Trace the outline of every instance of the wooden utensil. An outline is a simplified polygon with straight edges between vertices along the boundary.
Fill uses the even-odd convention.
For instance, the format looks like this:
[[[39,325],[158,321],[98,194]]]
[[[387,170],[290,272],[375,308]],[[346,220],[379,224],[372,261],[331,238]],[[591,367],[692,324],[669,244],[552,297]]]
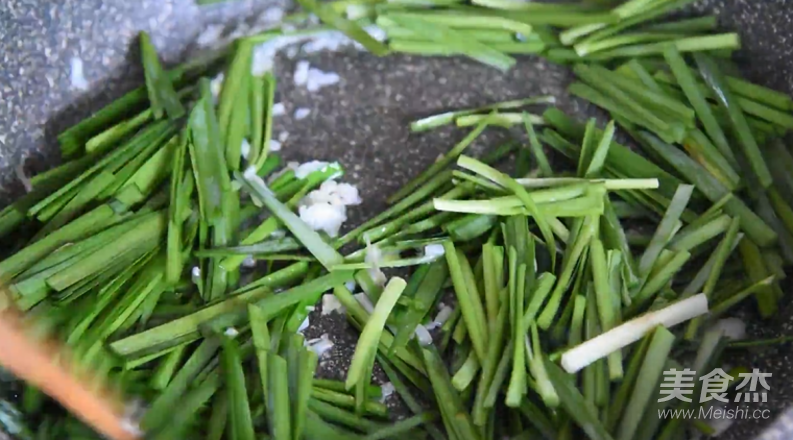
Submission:
[[[34,386],[57,401],[73,414],[92,427],[99,433],[112,440],[135,440],[140,438],[140,434],[124,415],[125,409],[119,397],[112,392],[100,389],[95,385],[90,384],[84,374],[77,374],[68,367],[68,355],[61,346],[52,340],[41,340],[31,336],[19,312],[12,307],[2,308],[3,302],[0,298],[0,356],[0,364],[17,377]],[[0,291],[0,296],[5,296],[5,292]]]

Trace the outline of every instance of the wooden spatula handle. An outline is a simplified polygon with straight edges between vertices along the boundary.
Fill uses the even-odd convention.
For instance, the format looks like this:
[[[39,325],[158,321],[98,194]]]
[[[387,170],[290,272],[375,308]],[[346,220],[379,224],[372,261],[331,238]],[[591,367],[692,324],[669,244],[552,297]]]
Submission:
[[[65,365],[69,362],[61,359],[62,352],[57,345],[51,342],[37,340],[29,336],[15,311],[8,309],[0,313],[0,364],[17,377],[26,381],[59,402],[69,411],[109,439],[116,440],[134,440],[140,437],[125,421],[123,405],[109,393],[98,391],[72,373]]]

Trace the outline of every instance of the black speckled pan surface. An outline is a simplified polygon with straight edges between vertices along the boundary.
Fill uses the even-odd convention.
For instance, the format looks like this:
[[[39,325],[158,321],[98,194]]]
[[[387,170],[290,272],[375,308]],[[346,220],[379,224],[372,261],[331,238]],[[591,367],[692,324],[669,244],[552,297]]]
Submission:
[[[148,31],[168,62],[175,62],[189,55],[195,38],[209,23],[237,23],[266,9],[273,1],[240,1],[200,8],[190,0],[0,0],[0,179],[4,200],[19,192],[12,170],[23,158],[29,171],[39,171],[58,160],[54,135],[142,81],[133,40],[140,29]],[[341,83],[313,94],[294,88],[291,79],[295,61],[283,58],[278,62],[279,90],[277,100],[284,102],[289,116],[298,108],[310,108],[310,116],[299,121],[290,116],[279,118],[274,133],[289,132],[282,151],[287,160],[339,159],[348,170],[346,179],[358,185],[365,203],[354,212],[356,222],[383,208],[385,196],[395,190],[462,135],[451,129],[410,137],[406,123],[413,118],[444,109],[462,107],[539,94],[555,94],[564,108],[582,115],[592,109],[566,97],[565,88],[572,77],[566,69],[535,58],[522,59],[516,68],[505,74],[464,59],[427,59],[399,56],[380,59],[357,51],[302,56],[323,71],[332,71],[341,75]],[[724,28],[741,32],[744,44],[738,60],[750,80],[793,94],[793,0],[712,0],[699,2],[696,9],[717,13]],[[793,412],[784,413],[793,403],[793,358],[790,344],[734,355],[725,361],[732,365],[746,365],[772,374],[768,402],[755,406],[773,414],[768,420],[739,420],[720,439],[793,439]],[[343,377],[355,341],[342,318],[313,316],[308,338],[327,333],[337,345],[322,366],[325,375]],[[792,304],[771,320],[759,323],[750,307],[746,312],[751,337],[767,337],[793,333]],[[69,77],[71,57],[81,57],[90,86],[87,91],[71,90]],[[492,133],[473,146],[478,149],[494,143],[500,133]]]

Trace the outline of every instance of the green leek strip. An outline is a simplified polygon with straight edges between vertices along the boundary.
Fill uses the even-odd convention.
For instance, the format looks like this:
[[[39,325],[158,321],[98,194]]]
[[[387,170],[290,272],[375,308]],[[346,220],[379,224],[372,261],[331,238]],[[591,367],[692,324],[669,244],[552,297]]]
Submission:
[[[472,12],[479,13],[489,13],[493,15],[512,19],[535,26],[548,25],[566,28],[580,25],[584,25],[598,23],[615,23],[620,19],[616,15],[607,12],[593,11],[584,11],[580,10],[559,12],[560,11],[529,11],[523,10],[515,11],[503,10],[505,11],[492,10],[488,11],[480,8],[472,8]],[[499,1],[497,0],[479,0],[482,1]],[[534,4],[539,4],[539,2],[531,2]]]
[[[362,326],[369,320],[369,314],[354,297],[351,292],[342,285],[334,287],[334,294],[345,307],[349,314],[353,323]],[[400,362],[411,367],[417,371],[423,374],[424,368],[419,358],[410,351],[405,348],[398,348],[395,352],[396,356],[389,359],[398,367]],[[390,347],[393,343],[393,337],[389,331],[385,330],[381,333],[379,349],[382,354],[387,355]],[[400,371],[419,387],[419,382],[415,380],[416,375],[408,375],[407,372],[400,368]]]
[[[709,301],[712,301],[716,284],[722,273],[723,267],[733,250],[737,239],[740,226],[740,220],[736,218],[730,220],[730,224],[724,237],[721,241],[712,255],[713,263],[703,289],[703,293],[708,297]],[[686,338],[691,339],[695,336],[698,328],[702,321],[702,317],[697,317],[689,322],[686,333]],[[713,307],[711,307],[711,315],[713,315]]]
[[[645,283],[641,288],[633,297],[633,304],[630,311],[635,312],[643,306],[658,293],[683,266],[691,257],[691,253],[687,251],[681,251],[672,253],[669,260],[659,267],[654,269]],[[657,262],[661,262],[660,258]]]
[[[516,109],[529,105],[540,104],[551,104],[555,103],[555,98],[551,96],[541,96],[534,98],[528,98],[499,102],[470,109],[451,111],[430,116],[411,122],[410,126],[412,132],[419,132],[428,130],[450,124],[460,117],[478,113],[488,112],[493,110]]]
[[[224,338],[223,342],[222,359],[222,365],[225,375],[225,381],[228,392],[229,404],[229,419],[231,436],[236,439],[245,440],[252,440],[255,438],[253,425],[245,382],[245,378],[242,365],[242,361],[237,344],[234,340]]]
[[[431,41],[447,46],[452,50],[466,55],[476,60],[494,67],[502,71],[507,71],[516,63],[515,59],[489,46],[473,40],[467,40],[455,30],[441,24],[428,21],[424,18],[424,14],[418,17],[400,13],[389,13],[388,18],[394,21],[400,26],[408,29]]]
[[[669,249],[674,251],[691,250],[726,231],[730,225],[731,221],[730,217],[726,215],[722,215],[705,224],[694,228],[684,228],[669,244]]]
[[[715,203],[728,194],[726,188],[698,164],[676,148],[664,143],[652,135],[644,132],[639,135],[652,150],[665,160],[710,200]],[[762,246],[771,245],[777,238],[776,233],[758,216],[747,207],[740,199],[733,197],[724,206],[725,212],[741,219],[741,226],[744,232],[754,241]]]
[[[71,330],[65,342],[71,346],[76,345],[82,338],[96,318],[115,300],[120,293],[121,287],[125,284],[140,270],[143,265],[147,263],[151,256],[147,255],[139,259],[124,269],[118,274],[111,279],[106,281],[97,294],[97,301],[90,297],[90,307]]]
[[[310,399],[309,404],[309,410],[319,415],[322,419],[335,424],[346,426],[360,432],[370,432],[375,430],[381,426],[374,422],[359,416],[354,413],[345,410],[315,399]]]
[[[544,120],[539,116],[531,114],[512,112],[502,112],[496,113],[486,115],[480,114],[463,115],[455,119],[455,124],[459,127],[465,127],[474,126],[485,120],[492,125],[503,127],[509,127],[517,125],[524,124],[526,117],[531,124],[540,125],[544,124]]]
[[[144,69],[147,91],[153,114],[156,119],[160,119],[166,114],[170,120],[175,120],[181,117],[185,114],[185,108],[180,104],[179,98],[169,77],[163,69],[159,61],[158,56],[149,36],[147,32],[140,32],[140,46],[142,61]]]
[[[268,173],[267,168],[268,161],[274,156],[269,155],[270,141],[272,137],[273,123],[273,108],[276,85],[276,79],[272,72],[268,72],[264,75],[267,88],[267,92],[265,104],[266,114],[264,121],[264,131],[262,139],[260,151],[257,162],[254,163],[259,175],[264,176]],[[249,164],[253,161],[249,159]]]
[[[733,190],[737,189],[740,184],[740,177],[726,158],[720,153],[703,132],[698,129],[690,130],[683,144],[684,148],[688,151],[691,156],[724,184],[728,189]]]
[[[210,416],[206,431],[207,431],[206,440],[221,440],[227,428],[229,405],[228,394],[225,390],[221,390],[212,403],[212,412]]]
[[[624,179],[594,178],[588,179],[573,177],[552,177],[550,178],[526,178],[516,179],[518,183],[528,189],[550,188],[568,185],[587,183],[594,184],[603,184],[606,190],[612,191],[617,190],[652,189],[657,189],[659,186],[659,179],[634,179],[628,178]]]
[[[432,386],[432,390],[439,406],[447,433],[455,438],[467,440],[476,440],[480,437],[468,414],[465,410],[458,394],[452,385],[447,370],[435,347],[429,346],[421,349],[423,357]]]
[[[354,396],[340,392],[314,387],[310,392],[310,397],[325,402],[344,408],[354,408],[356,403]],[[385,404],[375,401],[367,400],[364,404],[364,412],[368,415],[380,417],[387,417],[387,409]],[[367,396],[371,397],[369,393],[372,388],[381,389],[378,387],[374,387],[370,385],[367,389]],[[342,387],[343,390],[343,382]]]
[[[101,347],[100,343],[118,331],[123,333],[128,322],[138,320],[135,312],[141,309],[142,305],[147,298],[158,298],[164,288],[162,283],[164,255],[160,254],[155,258],[150,260],[136,278],[128,290],[124,292],[112,309],[98,322],[94,323],[79,343],[89,347],[83,355],[83,361],[87,360],[94,356]]]
[[[427,41],[420,41],[397,39],[393,39],[388,41],[392,52],[398,52],[417,55],[428,56],[442,56],[469,55],[469,52],[465,52],[460,48],[451,47],[443,43]],[[529,41],[525,42],[497,43],[488,43],[491,49],[506,54],[538,54],[543,52],[546,47],[544,43],[536,41]],[[464,116],[461,118],[469,118],[472,116]],[[463,34],[462,38],[466,38]]]
[[[591,161],[596,147],[596,118],[589,118],[586,123],[581,141],[580,152],[577,156],[576,176],[582,178],[586,172],[586,168]]]
[[[193,108],[188,123],[190,130],[192,142],[189,143],[190,156],[198,192],[199,204],[202,219],[214,227],[221,218],[223,201],[223,196],[229,193],[231,188],[230,181],[226,168],[221,142],[221,137],[207,80],[203,79],[201,85],[201,98]]]
[[[292,426],[290,413],[288,379],[288,372],[287,361],[283,358],[273,354],[267,355],[268,363],[268,395],[266,395],[267,402],[266,406],[267,410],[269,430],[273,440],[292,440]]]
[[[456,372],[452,378],[452,384],[457,391],[461,392],[465,392],[471,384],[481,368],[481,365],[476,355],[475,351],[471,350],[465,360]]]
[[[607,73],[603,73],[595,67],[582,64],[577,64],[574,68],[574,72],[591,87],[583,87],[578,83],[571,85],[570,92],[588,100],[592,99],[597,104],[609,110],[614,114],[651,130],[668,142],[680,142],[684,134],[684,126],[676,121],[668,121],[646,107],[623,89],[615,82],[609,81],[609,76],[615,76],[610,71],[603,69]]]
[[[173,161],[173,157],[180,144],[180,140],[177,136],[173,136],[170,140],[151,156],[131,175],[127,181],[122,184],[122,189],[128,186],[134,185],[142,193],[147,197],[153,193],[168,174],[169,170],[168,165]]]
[[[515,195],[511,195],[485,200],[451,200],[439,198],[432,201],[436,210],[480,214],[496,214],[524,207],[522,200]],[[586,181],[580,181],[567,185],[561,185],[545,189],[540,189],[528,193],[533,203],[537,205],[539,210],[551,207],[559,207],[561,203],[575,201],[587,196],[587,192],[590,188],[602,186],[599,182],[590,184]]]
[[[479,359],[485,359],[487,342],[486,325],[486,319],[481,300],[478,296],[473,295],[462,268],[461,257],[466,258],[455,247],[451,240],[444,243],[445,255],[457,299],[462,312],[463,318],[473,345]]]
[[[639,275],[646,279],[657,260],[661,252],[675,235],[680,225],[680,216],[685,209],[695,188],[691,185],[680,185],[677,190],[669,206],[655,232],[650,243],[645,249],[639,262]]]
[[[125,184],[129,184],[131,178],[158,152],[178,139],[173,132],[168,131],[153,139],[141,149],[140,153],[135,155],[134,157],[116,171],[113,171],[116,177],[115,182],[103,190],[100,194],[101,198],[117,195],[119,191]]]
[[[268,155],[266,159],[262,162],[262,166],[256,168],[258,169],[257,173],[260,177],[264,178],[270,176],[275,170],[281,166],[281,156],[277,155]]]
[[[612,202],[608,201],[604,204],[604,214],[601,218],[600,227],[602,239],[607,248],[620,251],[626,264],[625,269],[628,275],[628,288],[638,281],[638,268],[637,263],[632,253],[628,239],[618,217]]]
[[[313,386],[315,390],[334,392],[349,395],[344,385],[344,382],[340,380],[326,379],[315,378],[313,381]],[[367,395],[371,398],[378,398],[382,397],[382,391],[380,386],[376,385],[370,385],[367,389]],[[379,359],[383,357],[378,355]]]
[[[209,339],[204,341],[196,348],[165,389],[152,403],[142,420],[141,426],[147,430],[153,430],[166,424],[170,419],[172,409],[178,406],[179,401],[201,371],[215,355],[220,345],[219,340]]]
[[[584,45],[576,44],[574,47],[577,54],[583,57],[600,52],[625,46],[654,43],[659,42],[669,42],[689,36],[683,33],[674,34],[672,33],[650,32],[632,32],[604,39]]]
[[[703,32],[714,31],[718,26],[718,17],[714,15],[706,15],[704,16],[669,22],[654,24],[646,26],[645,29],[648,30],[660,32]],[[689,3],[692,1],[688,0],[686,1]]]
[[[306,417],[308,422],[306,428],[306,436],[309,438],[320,438],[330,440],[340,440],[356,439],[360,438],[351,432],[341,428],[336,425],[326,422],[313,410],[309,410]]]
[[[612,437],[605,428],[600,420],[597,410],[594,406],[584,398],[566,374],[558,366],[546,359],[544,360],[548,377],[559,397],[560,404],[591,440],[612,440]]]
[[[448,184],[451,179],[451,174],[448,170],[439,173],[432,177],[418,189],[374,217],[370,219],[338,239],[337,242],[341,245],[348,243],[362,236],[366,231],[399,214],[407,211],[411,207],[433,194],[439,189]]]
[[[253,343],[257,360],[257,364],[263,393],[267,397],[268,391],[269,378],[268,371],[269,360],[268,359],[271,343],[267,314],[259,307],[250,303],[248,309]]]
[[[263,134],[265,122],[265,114],[271,113],[271,106],[267,106],[265,94],[269,92],[268,79],[263,75],[261,76],[253,76],[250,78],[249,97],[249,104],[251,124],[250,131],[250,153],[246,159],[247,163],[254,164],[258,163],[264,145]],[[264,154],[266,160],[266,154]]]
[[[216,255],[225,257],[219,265],[229,271],[237,269],[249,254],[267,255],[276,252],[300,249],[300,244],[291,238],[285,239],[279,239],[260,242],[275,232],[281,223],[277,217],[269,217],[240,241],[240,246],[228,248],[214,249],[200,251],[202,255],[210,256]],[[329,177],[338,172],[337,167],[328,167],[326,171],[321,170],[310,174],[300,190],[289,198],[285,205],[291,209],[297,205],[307,192],[317,186]],[[280,200],[284,194],[276,193],[276,197]]]
[[[789,233],[793,234],[793,210],[780,193],[775,187],[770,187],[767,193],[770,203],[779,219],[782,224]]]
[[[215,248],[196,251],[195,255],[199,257],[209,257],[226,256],[245,255],[260,256],[282,252],[294,251],[302,249],[301,245],[298,241],[290,237],[272,239],[263,241],[255,244],[222,248]]]
[[[419,267],[416,272],[423,272],[425,273],[415,291],[414,302],[399,318],[396,325],[398,329],[394,337],[394,341],[389,350],[389,354],[393,354],[398,348],[405,347],[412,337],[416,328],[430,312],[432,306],[436,303],[439,294],[441,294],[443,285],[448,277],[448,271],[447,264],[442,260],[438,260],[428,265]]]
[[[83,120],[59,134],[58,139],[62,152],[67,156],[77,153],[81,146],[91,138],[103,130],[140,110],[142,105],[147,101],[147,87],[142,86],[127,93],[120,98],[112,102],[89,117]],[[186,80],[191,80],[224,57],[225,49],[217,51],[212,51],[166,72],[167,79],[176,84],[182,85]]]
[[[382,43],[371,36],[355,22],[345,19],[342,15],[338,14],[326,5],[321,4],[315,0],[299,0],[300,5],[307,10],[312,12],[324,23],[337,29],[352,39],[358,42],[362,45],[370,52],[377,56],[383,56],[388,54],[388,48]]]
[[[326,243],[318,233],[312,229],[287,207],[277,199],[274,195],[257,176],[245,175],[244,180],[253,195],[260,199],[265,206],[273,213],[306,248],[313,255],[322,263],[324,267],[330,269],[335,265],[343,263],[343,258],[333,247]]]
[[[787,113],[777,110],[755,101],[754,100],[741,97],[737,97],[736,100],[741,110],[747,114],[769,122],[786,130],[793,129],[793,116]]]
[[[399,421],[389,426],[379,429],[364,437],[365,440],[379,440],[389,438],[401,438],[410,434],[410,432],[421,425],[433,422],[437,417],[437,415],[429,412],[424,412]]]
[[[517,36],[514,32],[495,29],[458,29],[459,32],[469,38],[485,43],[507,43],[514,42]],[[409,40],[421,39],[415,32],[398,26],[385,15],[379,15],[375,23],[381,28],[386,31],[389,40],[396,38],[401,38]],[[533,40],[540,41],[540,37],[535,34],[531,34],[527,36]]]
[[[585,57],[586,60],[597,61],[603,61],[618,58],[638,57],[643,56],[660,55],[669,47],[673,47],[680,52],[696,52],[720,50],[735,50],[740,49],[740,38],[738,34],[734,33],[726,33],[721,34],[681,38],[667,42],[643,44],[621,47],[592,54]]]
[[[588,101],[610,112],[612,117],[618,120],[638,125],[651,130],[669,142],[677,142],[679,137],[683,135],[683,127],[680,123],[674,127],[675,132],[672,132],[673,128],[653,115],[648,111],[636,113],[625,111],[624,104],[620,103],[585,83],[575,82],[567,89],[570,93]],[[634,109],[640,104],[634,102]],[[652,117],[652,120],[645,118],[648,115]],[[625,94],[623,97],[628,98]]]
[[[587,298],[583,295],[575,295],[574,300],[573,311],[568,339],[568,346],[572,347],[581,343],[583,339],[583,326],[587,303]]]
[[[359,242],[363,244],[368,241],[375,242],[380,240],[387,236],[397,233],[400,236],[415,234],[431,229],[444,223],[451,217],[443,213],[432,216],[428,218],[411,224],[415,220],[426,216],[434,211],[434,200],[428,200],[417,207],[382,225],[367,230],[359,235]],[[459,184],[438,197],[441,199],[454,199],[465,196],[471,193],[475,190],[475,186],[467,184]],[[393,206],[398,206],[398,203]]]
[[[645,10],[652,8],[655,4],[660,3],[656,0],[629,0],[612,9],[612,13],[618,16],[622,19],[625,19],[635,15]]]
[[[230,131],[237,129],[243,130],[248,123],[249,99],[247,99],[249,91],[252,51],[252,45],[248,42],[243,40],[236,43],[234,47],[234,53],[223,79],[222,87],[217,108],[217,118],[223,140],[227,148],[232,147],[229,143],[231,139]],[[226,155],[227,162],[234,159],[238,163],[240,157],[232,158]],[[245,110],[239,113],[238,110]]]
[[[598,142],[587,165],[583,174],[585,178],[591,178],[600,175],[604,165],[614,135],[615,129],[614,121],[610,121],[607,125],[601,138]]]
[[[85,143],[85,147],[86,153],[104,153],[109,148],[113,146],[119,141],[134,132],[142,126],[151,121],[153,112],[151,108],[140,113],[134,117],[111,127],[93,137]]]
[[[515,342],[512,360],[512,369],[505,402],[508,407],[519,407],[527,388],[526,356],[526,346],[522,342],[526,337],[527,328],[523,323],[522,315],[525,295],[526,272],[527,268],[526,263],[518,264],[516,268],[517,253],[514,247],[509,248],[510,266],[510,298],[512,319],[510,320],[513,324],[512,338]]]
[[[550,177],[553,173],[549,162],[537,137],[533,124],[529,115],[525,111],[522,114],[522,119],[529,139],[529,143],[532,153],[534,156],[542,175]]]
[[[312,393],[312,384],[318,362],[318,355],[311,350],[301,349],[299,353],[299,359],[297,379],[297,392],[294,399],[292,431],[295,438],[302,438],[305,428],[305,420],[308,409],[308,402]]]
[[[546,406],[550,408],[557,408],[560,402],[559,397],[554,387],[552,382],[549,378],[545,366],[545,356],[542,352],[539,334],[535,322],[531,327],[531,345],[527,336],[525,339],[525,344],[527,354],[526,363],[536,382],[536,388]]]
[[[674,343],[675,336],[664,327],[658,327],[654,333],[636,380],[636,384],[625,407],[625,412],[617,429],[616,440],[628,440],[632,439],[647,406],[650,400],[656,393],[656,387],[663,371],[664,366]]]
[[[160,349],[178,344],[180,340],[192,340],[198,337],[199,326],[220,317],[225,318],[224,322],[231,326],[236,325],[247,316],[247,304],[254,303],[265,310],[268,316],[274,316],[287,308],[310,298],[314,298],[338,284],[342,284],[351,278],[351,272],[334,272],[288,290],[273,296],[267,286],[246,291],[210,305],[194,313],[111,343],[110,348],[120,356],[139,355],[153,349]]]
[[[90,234],[110,224],[116,215],[109,205],[101,205],[83,215],[38,241],[26,247],[0,263],[0,273],[10,279],[34,264],[39,260],[57,249],[64,244],[77,241]]]
[[[637,178],[657,178],[660,184],[659,192],[666,197],[671,198],[678,185],[684,183],[679,179],[639,154],[620,144],[612,141],[605,164],[606,168],[626,177]],[[551,108],[543,113],[543,118],[563,135],[578,142],[582,141],[584,133],[584,125],[572,120],[557,108]],[[578,145],[574,145],[576,159],[578,155]],[[594,133],[602,136],[602,132],[596,129]]]
[[[499,313],[499,293],[502,286],[498,286],[497,273],[503,270],[503,247],[497,247],[490,243],[486,243],[482,248],[483,272],[485,304],[486,314],[488,323],[492,323],[497,317]]]
[[[167,409],[166,412],[168,419],[168,423],[162,426],[162,430],[158,431],[152,436],[152,440],[167,440],[177,438],[183,438],[185,429],[201,409],[211,398],[220,387],[220,377],[216,374],[207,378],[197,386],[185,394],[178,405]]]
[[[218,117],[219,125],[225,146],[225,158],[230,170],[235,171],[240,169],[242,145],[251,127],[251,112],[249,96],[250,90],[254,85],[251,73],[252,53],[252,45],[241,41],[237,45],[234,57],[224,79],[218,106]],[[249,157],[254,147],[249,144]]]
[[[54,289],[60,291],[69,287],[104,268],[108,261],[127,251],[133,254],[141,254],[154,248],[167,228],[167,220],[164,213],[151,213],[147,218],[134,228],[120,235],[113,246],[104,247],[79,261],[75,264],[47,278],[47,284]]]
[[[605,424],[608,431],[613,433],[616,429],[618,423],[621,419],[627,401],[633,389],[648,348],[653,335],[648,333],[631,353],[631,358],[626,369],[623,379],[617,388],[616,393],[612,394],[612,400],[608,409]]]
[[[748,160],[751,168],[757,177],[760,184],[765,188],[769,187],[773,180],[755,139],[743,113],[736,99],[727,85],[724,77],[713,59],[703,54],[695,54],[694,57],[701,75],[718,99],[721,106],[727,110],[731,123],[741,145],[745,156]]]
[[[718,149],[731,164],[737,164],[736,159],[721,127],[716,120],[703,95],[702,91],[698,86],[694,77],[679,52],[673,48],[667,48],[663,54],[666,61],[690,103],[695,110],[698,118],[703,124],[705,131]]]
[[[793,109],[793,98],[786,94],[757,84],[754,84],[743,79],[731,76],[725,76],[727,86],[731,89],[733,93],[746,99],[755,101],[775,108],[784,111],[788,112]]]
[[[761,252],[757,244],[749,240],[740,240],[738,247],[744,267],[750,281],[757,283],[768,278],[770,274],[762,258]],[[770,286],[759,288],[755,295],[757,303],[761,316],[766,317],[772,316],[777,311],[777,300]],[[742,227],[744,222],[741,222]]]
[[[387,360],[378,354],[378,361],[386,375],[393,385],[399,397],[403,400],[405,404],[413,413],[418,414],[424,411],[423,407],[410,393],[410,391],[405,383],[401,379],[396,371]],[[433,423],[425,427],[426,429],[435,440],[441,440],[446,438],[443,434]]]
[[[612,329],[616,324],[616,319],[614,312],[612,293],[609,283],[608,269],[606,261],[606,254],[602,243],[598,238],[593,238],[590,244],[590,261],[597,307],[601,331],[606,332]],[[612,380],[618,380],[623,376],[622,363],[622,356],[620,351],[616,351],[608,356],[608,364],[609,378]]]
[[[505,305],[499,309],[497,316],[492,320],[490,320],[488,329],[491,333],[488,349],[487,358],[483,361],[482,370],[476,392],[472,414],[473,422],[478,426],[482,426],[486,425],[488,412],[492,405],[486,406],[488,399],[488,394],[498,372],[498,364],[503,351],[504,339],[504,335],[507,329],[509,307]],[[498,387],[500,387],[501,382],[505,379],[507,364],[502,378],[499,382]],[[508,353],[512,353],[514,350],[507,348]],[[492,402],[495,405],[495,395]]]
[[[101,170],[114,173],[128,161],[137,155],[140,149],[144,148],[158,138],[166,136],[174,130],[174,125],[167,121],[159,121],[143,129],[133,137],[94,163],[91,167],[35,204],[28,209],[28,216],[40,216],[45,210],[56,211],[65,204],[76,192],[83,183]],[[51,213],[47,218],[55,213]]]
[[[616,23],[606,26],[601,26],[591,29],[582,29],[578,33],[573,32],[576,28],[569,30],[572,35],[577,38],[581,34],[591,34],[575,45],[576,51],[587,51],[587,46],[594,43],[619,33],[626,29],[642,23],[650,21],[693,2],[695,0],[675,0],[677,1],[664,2],[656,7],[648,9],[624,18]],[[570,38],[565,38],[566,44],[571,43]],[[648,30],[659,31],[658,29],[644,28]],[[562,33],[563,37],[569,31],[563,31]]]
[[[537,320],[539,327],[546,330],[551,326],[560,306],[564,292],[568,289],[573,273],[578,262],[584,252],[589,245],[590,241],[594,234],[596,226],[597,217],[586,217],[581,230],[577,235],[571,247],[566,250],[566,254],[562,264],[562,271],[552,292],[548,302]]]
[[[642,64],[638,59],[633,59],[614,70],[626,77],[633,78],[641,82],[647,88],[655,92],[666,92],[658,83],[652,75]]]
[[[185,172],[185,162],[187,154],[187,135],[183,133],[181,142],[174,158],[171,173],[168,233],[167,240],[166,281],[172,285],[179,281],[184,263],[181,257],[183,217],[189,206],[189,199],[192,194],[192,184],[185,180],[192,179],[192,175]],[[189,188],[190,194],[185,190]]]
[[[407,197],[458,158],[467,147],[476,140],[488,125],[488,120],[484,119],[462,140],[443,156],[441,160],[435,162],[418,176],[409,182],[393,195],[387,199],[388,204],[393,204]]]
[[[425,21],[429,23],[445,26],[455,29],[459,28],[472,29],[487,29],[504,30],[526,35],[530,35],[533,30],[532,26],[523,22],[500,17],[488,16],[478,16],[471,14],[458,14],[443,12],[425,11],[421,13],[395,12],[389,12],[385,17],[391,20],[399,22],[406,20]]]
[[[547,2],[526,2],[514,0],[474,0],[473,4],[479,6],[492,9],[498,9],[510,11],[522,11],[540,14],[543,13],[557,13],[562,14],[593,10],[597,11],[601,9],[597,5],[581,4],[553,3]]]
[[[495,406],[498,395],[501,391],[502,385],[506,379],[509,372],[510,363],[514,350],[512,341],[510,340],[505,346],[500,359],[498,360],[492,380],[484,400],[484,407],[488,409],[492,408]],[[524,399],[524,404],[528,399]]]
[[[772,275],[751,285],[713,305],[710,309],[709,316],[716,317],[722,315],[732,307],[738,304],[751,295],[757,294],[771,286],[776,280],[774,275]]]
[[[369,378],[363,376],[365,370],[369,368],[374,361],[377,345],[386,323],[388,317],[407,284],[404,280],[398,277],[394,277],[389,281],[372,314],[366,323],[359,339],[345,383],[346,388],[349,389],[360,382]]]
[[[611,79],[612,83],[631,95],[636,99],[660,112],[661,114],[682,122],[686,127],[691,128],[695,126],[695,111],[679,100],[669,96],[665,93],[648,90],[644,84],[631,78],[614,78],[613,72],[600,66],[592,66],[591,69],[600,74],[601,78]]]
[[[542,305],[553,287],[556,280],[556,276],[549,272],[545,272],[538,277],[536,285],[532,293],[528,304],[522,316],[522,323],[527,328],[535,322],[535,319]]]
[[[534,219],[541,231],[543,238],[550,249],[555,249],[555,238],[546,219],[538,209],[528,192],[518,183],[514,179],[475,159],[462,155],[458,160],[459,166],[487,178],[514,193],[517,198],[522,202],[528,212]],[[554,267],[556,259],[556,252],[551,252],[551,266]]]

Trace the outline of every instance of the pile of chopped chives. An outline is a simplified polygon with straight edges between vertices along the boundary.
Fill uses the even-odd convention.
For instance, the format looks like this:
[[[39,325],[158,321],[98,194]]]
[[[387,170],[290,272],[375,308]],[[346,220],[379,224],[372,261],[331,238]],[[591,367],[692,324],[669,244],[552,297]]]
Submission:
[[[145,33],[140,39],[146,83],[58,136],[66,163],[32,178],[33,190],[0,213],[0,236],[25,235],[25,244],[0,264],[13,303],[39,327],[70,347],[72,362],[126,394],[149,404],[139,423],[149,439],[350,439],[422,438],[467,440],[504,438],[677,439],[690,429],[713,433],[707,424],[657,418],[657,409],[696,409],[700,403],[658,399],[663,370],[693,368],[697,379],[719,366],[723,349],[753,345],[731,340],[713,323],[751,296],[763,318],[776,313],[786,268],[793,260],[793,156],[779,138],[793,126],[793,99],[739,78],[725,56],[740,45],[735,34],[718,34],[713,16],[658,23],[659,18],[693,2],[689,0],[630,0],[610,9],[591,4],[551,4],[505,0],[404,0],[358,6],[356,18],[344,16],[349,1],[325,4],[304,0],[302,6],[379,56],[391,52],[467,56],[505,70],[514,64],[513,54],[537,53],[570,64],[578,79],[569,91],[605,109],[612,119],[601,131],[593,119],[582,125],[552,106],[539,115],[526,109],[554,103],[553,97],[535,97],[444,113],[412,122],[410,129],[419,132],[450,124],[468,128],[468,135],[444,156],[387,200],[391,207],[339,238],[315,231],[294,212],[302,199],[325,181],[344,173],[336,163],[297,178],[294,171],[278,173],[281,158],[269,152],[276,82],[272,73],[252,75],[254,45],[289,32],[272,32],[236,41],[232,48],[166,71]],[[298,329],[323,295],[333,295],[360,336],[347,376],[331,380],[314,377],[320,358]],[[54,412],[38,390],[26,388],[17,409],[2,401],[3,424],[15,420],[19,438],[99,438],[65,413]],[[486,130],[515,125],[526,131],[526,141],[502,145],[480,159],[465,151]],[[393,421],[371,376],[376,363],[385,373],[411,416]],[[620,127],[648,153],[644,157],[613,140]],[[376,41],[363,30],[372,21],[386,31],[387,42]],[[518,161],[513,176],[496,168],[513,153]],[[432,320],[445,294],[454,297],[454,307]],[[572,163],[553,168],[543,145]],[[223,70],[225,81],[215,97],[208,78]],[[265,263],[248,272],[241,267],[248,256]],[[410,268],[405,278],[384,275],[392,268]],[[630,229],[636,222],[653,227],[647,235]],[[786,336],[756,344],[786,343]],[[351,280],[364,291],[354,296]]]

